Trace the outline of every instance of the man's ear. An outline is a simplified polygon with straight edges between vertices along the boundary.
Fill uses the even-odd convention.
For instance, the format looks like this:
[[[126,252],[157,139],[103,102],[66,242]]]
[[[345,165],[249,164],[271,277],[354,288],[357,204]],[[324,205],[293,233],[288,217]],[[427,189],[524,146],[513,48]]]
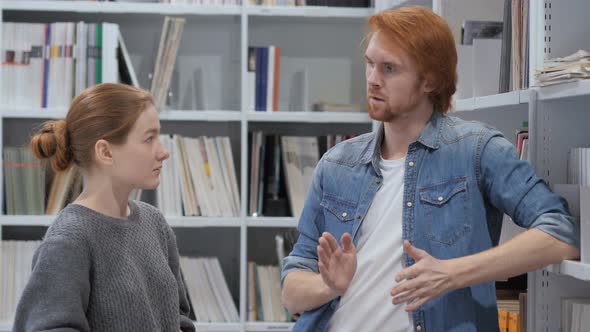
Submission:
[[[95,144],[94,148],[94,152],[96,160],[99,164],[108,165],[113,165],[112,145],[107,141],[103,139],[99,139]]]
[[[433,91],[435,88],[435,84],[433,83],[434,81],[432,77],[428,75],[423,80],[422,84],[422,88],[425,93],[429,93]]]

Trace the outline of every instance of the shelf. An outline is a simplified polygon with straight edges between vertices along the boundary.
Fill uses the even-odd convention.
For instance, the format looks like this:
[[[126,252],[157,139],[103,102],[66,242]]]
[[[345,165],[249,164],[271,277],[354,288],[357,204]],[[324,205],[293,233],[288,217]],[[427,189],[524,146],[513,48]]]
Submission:
[[[190,110],[186,111],[182,110],[173,110],[171,111],[166,111],[160,112],[160,120],[169,121],[202,121],[211,122],[220,121],[218,122],[227,121],[241,121],[241,111],[196,111]]]
[[[261,122],[293,122],[316,123],[349,123],[370,124],[372,121],[367,113],[355,112],[356,113],[348,112],[257,112],[251,111],[246,114],[248,121]]]
[[[551,86],[543,87],[538,87],[534,88],[538,91],[538,100],[553,100],[573,97],[590,95],[590,80],[581,80],[574,82],[560,84],[556,84]]]
[[[580,280],[586,281],[590,281],[590,264],[582,263],[578,261],[565,260],[558,264],[555,264],[549,267],[547,270],[558,274],[570,276]]]
[[[171,227],[177,227],[241,227],[241,219],[237,217],[165,217]],[[50,226],[56,216],[50,215],[4,215],[0,217],[0,226]]]
[[[160,120],[167,121],[198,121],[213,122],[217,121],[221,122],[226,121],[241,121],[241,111],[211,110],[204,111],[188,110],[171,110],[169,111],[164,111],[160,113]],[[36,108],[24,108],[20,109],[4,109],[1,113],[3,118],[15,118],[38,119],[64,119],[67,113],[67,109],[65,108],[42,109]]]
[[[202,323],[194,322],[195,327],[197,332],[239,332],[241,331],[241,327],[240,323]]]
[[[494,95],[473,97],[470,98],[454,100],[455,106],[454,112],[476,111],[485,110],[492,108],[523,104],[527,104],[529,101],[530,90],[520,90],[518,91],[514,91]]]
[[[241,6],[209,6],[195,5],[175,4],[153,3],[143,3],[139,4],[130,2],[126,3],[77,1],[1,1],[0,6],[4,10],[27,11],[58,12],[98,13],[133,14],[147,14],[166,15],[170,14],[177,15],[241,15]]]
[[[258,332],[267,331],[291,331],[295,323],[266,322],[246,322],[246,331]]]
[[[4,215],[0,217],[0,226],[50,226],[56,216],[52,215]]]
[[[241,227],[241,219],[238,217],[165,217],[171,227],[233,227]]]
[[[295,218],[291,217],[247,217],[246,222],[247,227],[297,227],[298,222]]]
[[[427,7],[431,9],[433,8],[433,1],[431,0],[392,0],[384,2],[381,6],[378,1],[375,1],[376,11],[382,11],[387,10],[391,8],[395,8],[409,6],[422,6]],[[440,14],[436,10],[435,13]]]
[[[64,119],[67,113],[67,108],[16,108],[12,109],[2,109],[1,112],[3,118],[20,118],[43,119]]]
[[[336,18],[366,18],[374,13],[373,8],[348,8],[342,7],[308,6],[249,6],[246,11],[249,16],[284,16],[307,17]]]
[[[241,331],[241,327],[239,323],[202,323],[194,322],[195,327],[197,332],[212,332],[216,331],[223,332],[237,332]],[[12,328],[12,321],[0,321],[0,332],[10,332]],[[271,331],[287,331],[289,330],[278,329],[274,329]]]

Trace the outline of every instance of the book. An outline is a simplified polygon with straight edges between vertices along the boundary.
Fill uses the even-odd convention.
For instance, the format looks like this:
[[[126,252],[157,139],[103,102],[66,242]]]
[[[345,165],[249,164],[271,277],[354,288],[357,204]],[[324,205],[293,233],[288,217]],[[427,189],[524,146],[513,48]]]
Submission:
[[[461,44],[466,45],[472,45],[474,39],[502,39],[503,24],[502,22],[492,21],[485,21],[467,20],[462,23],[461,38]]]

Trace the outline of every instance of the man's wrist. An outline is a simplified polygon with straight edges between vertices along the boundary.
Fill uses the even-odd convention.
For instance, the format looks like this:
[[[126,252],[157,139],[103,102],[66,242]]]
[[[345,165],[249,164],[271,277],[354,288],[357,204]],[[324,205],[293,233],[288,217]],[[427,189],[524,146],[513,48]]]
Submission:
[[[331,300],[341,295],[335,290],[329,287],[324,281],[320,273],[318,273],[318,276],[322,285],[322,292],[326,298],[328,298]]]
[[[448,267],[450,275],[451,289],[458,289],[463,288],[467,286],[467,280],[466,276],[471,272],[467,271],[470,269],[465,265],[469,263],[463,258],[455,258],[447,260]]]

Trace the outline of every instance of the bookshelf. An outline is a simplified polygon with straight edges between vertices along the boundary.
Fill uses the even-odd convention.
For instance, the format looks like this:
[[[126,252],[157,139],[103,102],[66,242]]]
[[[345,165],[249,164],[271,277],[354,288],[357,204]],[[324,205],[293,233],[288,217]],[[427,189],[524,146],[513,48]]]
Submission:
[[[251,217],[247,215],[249,178],[249,133],[256,130],[287,135],[321,135],[332,132],[336,125],[345,132],[361,133],[370,131],[375,125],[365,113],[257,112],[247,109],[246,64],[248,46],[278,45],[290,63],[302,63],[315,70],[310,79],[310,90],[319,91],[329,85],[328,95],[343,102],[364,101],[364,68],[360,43],[364,32],[364,19],[374,11],[366,8],[290,7],[213,6],[177,5],[150,3],[102,3],[79,1],[1,1],[0,6],[3,22],[45,22],[68,21],[111,22],[119,24],[141,84],[147,88],[163,15],[185,16],[187,20],[177,64],[181,68],[210,65],[217,75],[211,77],[211,99],[206,110],[194,110],[177,101],[174,110],[161,112],[163,132],[187,135],[226,135],[230,137],[240,190],[241,208],[239,217],[167,217],[178,237],[181,254],[218,255],[240,314],[240,321],[232,323],[196,323],[197,331],[290,331],[292,323],[247,322],[247,260],[269,252],[269,239],[274,231],[296,227],[298,221],[291,217]],[[590,144],[590,132],[586,128],[590,118],[585,106],[590,102],[590,82],[582,81],[566,84],[456,100],[453,115],[466,119],[486,122],[504,132],[509,140],[524,120],[529,120],[531,161],[539,174],[550,183],[565,183],[567,148]],[[545,58],[570,54],[579,48],[590,49],[589,23],[582,15],[590,11],[590,3],[583,0],[531,1],[530,40],[530,82],[534,81],[533,70],[541,67]],[[528,331],[556,331],[559,327],[561,316],[560,298],[567,296],[590,296],[590,265],[571,261],[566,261],[528,274],[529,294]],[[29,109],[0,109],[0,145],[23,144],[31,128],[45,119],[63,118],[67,109]],[[53,220],[53,216],[15,216],[1,215],[0,220],[0,238],[25,237],[29,231],[35,239]],[[422,1],[400,1],[394,4],[422,4],[441,12],[444,0]],[[10,331],[11,321],[0,321],[0,331]],[[339,68],[346,68],[342,76],[332,77],[327,74]],[[183,86],[187,78],[180,75],[179,84],[171,89],[182,96],[177,86]],[[545,27],[551,25],[551,38],[546,40]],[[229,244],[229,248],[218,248],[220,239]],[[154,194],[147,193],[147,200],[154,203]],[[263,239],[264,245],[258,245],[258,239]]]
[[[201,6],[178,4],[152,3],[143,3],[139,4],[131,2],[125,3],[103,2],[104,3],[80,1],[3,1],[1,6],[3,10],[26,11],[60,12],[89,13],[142,14],[169,15],[232,15],[239,16],[242,11],[241,6]]]
[[[522,90],[518,91],[513,91],[494,95],[474,97],[455,100],[455,112],[476,111],[481,110],[486,111],[490,109],[522,104],[528,104],[529,98],[529,90]]]
[[[455,110],[453,115],[469,120],[483,121],[501,130],[509,140],[514,141],[513,134],[524,120],[529,122],[529,159],[539,175],[551,185],[566,183],[568,149],[575,147],[587,147],[590,143],[590,134],[587,128],[590,118],[587,106],[590,101],[590,81],[586,80],[543,87],[534,86],[536,69],[541,69],[545,59],[567,56],[580,49],[590,50],[590,37],[587,33],[590,23],[584,15],[590,8],[590,3],[582,0],[544,0],[536,1],[530,0],[529,41],[529,76],[530,88],[512,92],[454,100]],[[527,331],[560,331],[562,316],[561,298],[590,298],[590,264],[567,260],[527,274],[528,294]],[[394,4],[409,5],[426,5],[444,17],[445,5],[451,1],[455,5],[478,7],[472,10],[476,19],[485,6],[495,7],[504,1],[491,1],[434,0],[425,4],[418,0],[393,1]],[[580,240],[587,245],[590,241],[586,234]],[[586,225],[588,220],[582,220]]]
[[[289,331],[294,324],[273,322],[249,322],[247,318],[247,260],[251,259],[270,264],[277,264],[274,248],[274,233],[296,227],[297,221],[292,217],[250,217],[247,213],[249,179],[249,133],[255,130],[284,135],[320,135],[346,133],[361,134],[372,130],[372,122],[366,113],[349,113],[309,112],[312,102],[322,97],[322,89],[333,102],[364,102],[364,65],[360,43],[364,33],[364,19],[374,11],[370,8],[306,7],[252,7],[246,4],[235,6],[205,6],[150,3],[90,2],[84,1],[1,1],[0,6],[2,22],[111,22],[117,24],[124,39],[140,85],[148,89],[164,15],[182,16],[187,19],[176,64],[177,71],[171,85],[173,96],[169,108],[160,113],[162,133],[188,136],[226,136],[230,139],[240,193],[241,209],[238,217],[202,217],[168,216],[167,220],[176,233],[181,256],[218,256],[232,296],[240,314],[238,322],[196,322],[197,331]],[[288,105],[289,69],[300,63],[310,68],[309,87],[309,105],[298,112],[284,112],[268,113],[249,110],[246,103],[246,72],[247,50],[249,46],[266,46],[272,44],[281,47],[286,67],[285,84],[281,81],[279,104]],[[33,128],[46,120],[64,118],[67,108],[5,107],[0,109],[0,146],[16,146],[25,144]],[[0,215],[0,239],[39,240],[55,216]],[[207,103],[200,110],[184,100],[189,93],[183,89],[195,68],[201,68],[205,74]],[[142,200],[155,204],[155,192],[144,192]],[[9,331],[12,324],[10,320],[0,320],[0,331]],[[328,39],[332,42],[327,48],[323,41]],[[338,69],[339,75],[328,75]]]

